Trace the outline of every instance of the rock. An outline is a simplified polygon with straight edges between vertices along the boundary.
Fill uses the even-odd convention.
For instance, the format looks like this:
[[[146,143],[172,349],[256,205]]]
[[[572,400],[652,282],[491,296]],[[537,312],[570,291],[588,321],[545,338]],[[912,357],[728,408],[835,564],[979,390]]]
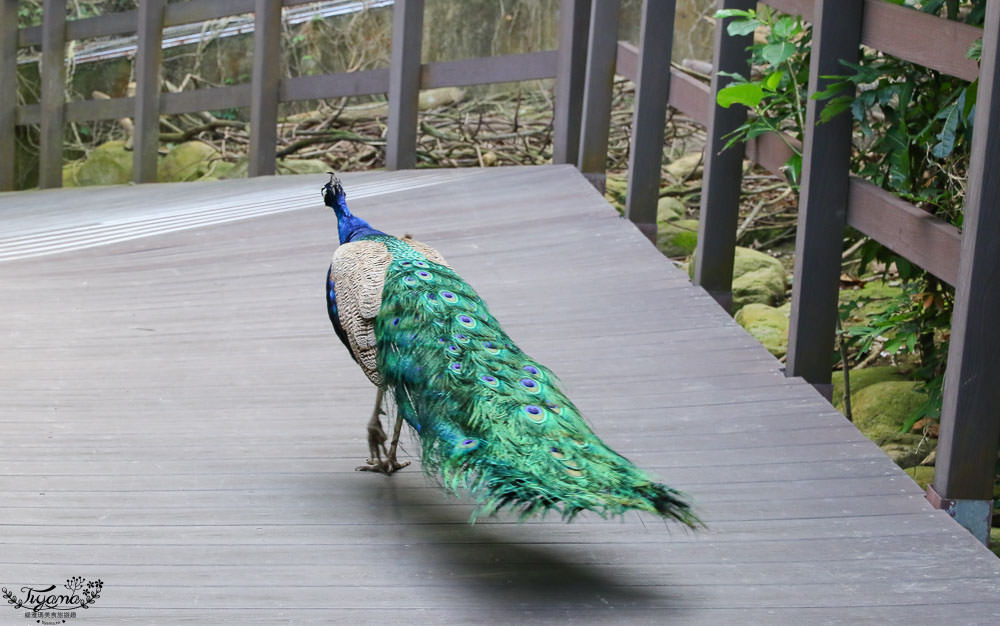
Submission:
[[[75,181],[79,186],[125,184],[131,180],[133,152],[125,150],[125,141],[111,141],[100,145],[89,153],[85,161],[80,165],[75,174]]]
[[[852,398],[861,390],[869,386],[880,382],[905,380],[906,376],[902,370],[893,366],[881,366],[851,370],[849,375]],[[834,372],[832,377],[833,387],[833,404],[839,410],[843,411],[843,372]]]
[[[665,169],[675,181],[679,182],[700,174],[702,168],[703,156],[703,152],[692,152],[683,155],[669,163]]]
[[[697,244],[698,221],[690,219],[677,219],[672,221],[658,221],[657,228],[656,246],[663,254],[669,257],[685,257],[692,254]]]
[[[924,491],[934,480],[935,471],[933,467],[918,467],[906,468],[906,472]]]
[[[780,261],[764,253],[747,248],[737,247],[735,251],[734,264],[734,278],[732,286],[733,302],[733,309],[737,310],[750,303],[757,303],[773,305],[784,298],[786,287],[786,272]]]
[[[871,281],[858,288],[840,290],[839,297],[840,304],[854,303],[860,305],[860,310],[853,310],[851,318],[855,320],[860,320],[866,317],[883,313],[891,301],[899,298],[904,293],[902,287],[891,285],[882,281]]]
[[[686,214],[686,205],[680,199],[670,196],[664,196],[658,200],[657,209],[657,222],[678,220],[684,218]]]
[[[163,182],[179,182],[196,180],[210,173],[212,169],[212,163],[220,158],[218,151],[208,144],[200,141],[189,141],[175,146],[161,161],[158,170],[158,181]]]
[[[736,247],[734,253],[734,278],[732,286],[733,298],[733,310],[737,310],[750,303],[757,303],[773,305],[785,297],[786,273],[780,261],[764,253],[747,248]],[[694,274],[694,264],[693,259],[688,265],[688,275],[693,278]]]
[[[783,356],[787,351],[789,320],[788,307],[777,308],[758,303],[750,303],[738,310],[734,319],[772,354],[777,357]]]
[[[419,95],[419,109],[424,110],[436,108],[460,102],[465,99],[465,90],[458,87],[445,87],[443,88],[430,89],[421,91]]]
[[[283,175],[294,174],[321,174],[331,170],[331,166],[324,161],[317,159],[282,159],[277,161],[276,168],[276,172]]]
[[[248,169],[248,163],[245,158],[235,162],[230,162],[219,160],[213,162],[213,167],[210,173],[211,176],[220,179],[237,178],[246,177]]]
[[[80,160],[81,161],[73,161],[64,165],[62,169],[62,185],[64,188],[69,187],[75,187],[79,186],[77,175],[79,169],[82,165],[84,161]]]
[[[871,384],[852,394],[852,408],[854,424],[870,439],[880,445],[893,441],[910,441],[899,437],[923,437],[899,432],[905,422],[926,400],[926,394],[916,389],[920,383],[913,381],[894,381],[890,380]],[[924,458],[929,451],[926,449],[918,461]]]
[[[605,197],[609,203],[613,205],[620,213],[624,213],[624,209],[627,190],[627,180],[624,176],[618,175],[610,174],[606,176],[605,187]]]
[[[919,466],[922,458],[926,458],[929,449],[936,448],[936,440],[925,439],[917,435],[900,435],[894,437],[895,440],[883,443],[880,447],[886,455],[902,468],[907,469]]]

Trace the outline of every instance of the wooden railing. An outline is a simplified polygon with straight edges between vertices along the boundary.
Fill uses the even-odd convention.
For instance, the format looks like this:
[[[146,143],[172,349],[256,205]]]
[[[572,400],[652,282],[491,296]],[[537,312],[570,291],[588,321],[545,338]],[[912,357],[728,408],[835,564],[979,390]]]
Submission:
[[[278,102],[387,93],[390,101],[385,162],[390,169],[414,167],[419,89],[556,77],[553,161],[574,164],[599,187],[604,179],[613,74],[617,71],[637,83],[625,214],[648,236],[654,236],[666,106],[678,109],[708,128],[695,281],[729,308],[743,157],[748,157],[777,173],[790,157],[788,145],[774,135],[762,135],[741,149],[722,150],[723,137],[745,120],[745,109],[716,107],[714,95],[728,80],[716,74],[710,86],[670,67],[674,0],[644,1],[639,48],[616,41],[619,0],[560,0],[560,49],[516,55],[425,64],[420,62],[423,0],[395,0],[390,67],[359,72],[288,78],[279,75],[280,7],[306,3],[302,0],[203,0],[172,4],[144,0],[137,11],[65,23],[65,1],[46,0],[43,26],[17,31],[15,1],[0,0],[0,85],[15,85],[17,47],[42,44],[41,103],[17,107],[13,89],[0,89],[0,190],[13,188],[14,126],[41,124],[40,187],[60,186],[63,125],[69,121],[134,117],[134,180],[155,181],[159,115],[242,107],[251,108],[249,175],[274,173]],[[897,197],[849,174],[852,124],[846,114],[817,127],[820,101],[808,100],[787,370],[829,393],[843,230],[851,225],[957,288],[935,480],[928,499],[948,510],[985,542],[1000,424],[1000,295],[995,287],[1000,268],[1000,95],[995,95],[1000,81],[1000,5],[990,2],[985,30],[950,22],[878,0],[768,0],[771,6],[814,22],[809,94],[823,89],[826,75],[843,73],[838,59],[855,60],[862,44],[960,78],[980,80],[963,233]],[[159,93],[160,45],[163,27],[252,12],[255,16],[253,73],[250,84],[173,93]],[[67,40],[138,32],[135,98],[64,102],[64,49]],[[748,37],[727,37],[721,21],[715,29],[715,70],[746,73]],[[982,68],[964,57],[970,43],[984,36]],[[754,0],[718,0],[721,8],[752,8]]]
[[[962,232],[888,192],[854,176],[849,171],[853,124],[847,111],[817,126],[823,102],[809,98],[804,143],[786,375],[803,377],[829,396],[844,228],[852,226],[955,287],[955,299],[934,484],[928,489],[928,500],[951,513],[985,543],[988,539],[1000,426],[1000,270],[1000,58],[1000,3],[989,2],[984,29],[944,20],[879,0],[766,0],[768,4],[784,12],[800,15],[814,24],[808,95],[824,90],[827,76],[844,73],[840,60],[857,61],[861,44],[963,79],[979,81]],[[723,149],[724,137],[746,120],[744,107],[722,108],[714,105],[715,95],[729,80],[715,73],[711,85],[698,96],[699,86],[648,68],[665,62],[660,40],[671,37],[664,14],[672,14],[674,2],[646,2],[638,60],[619,64],[637,83],[633,153],[651,154],[662,140],[656,127],[663,118],[662,91],[669,92],[669,102],[697,118],[702,99],[708,132],[694,280],[729,309],[744,151]],[[658,179],[659,155],[644,163],[631,164],[627,215],[648,232],[655,231],[655,190],[647,180]],[[747,74],[749,37],[724,36],[725,20],[716,25],[714,60],[715,70]],[[785,142],[764,134],[745,147],[746,155],[776,173],[791,154]],[[983,37],[981,68],[964,56],[972,43]],[[755,0],[719,0],[720,8],[753,9]]]
[[[18,107],[14,88],[0,89],[0,191],[14,189],[14,130],[16,125],[40,124],[39,187],[61,187],[64,127],[65,123],[131,117],[135,120],[133,171],[134,182],[156,181],[156,153],[159,143],[158,116],[232,108],[250,108],[250,145],[248,171],[251,176],[274,173],[278,103],[304,100],[390,94],[386,153],[388,168],[414,167],[418,89],[555,78],[558,53],[551,51],[420,64],[423,0],[395,0],[391,62],[389,67],[355,72],[285,78],[279,75],[280,7],[306,4],[308,0],[203,0],[168,4],[163,0],[142,1],[138,10],[66,22],[64,0],[45,0],[42,26],[18,30],[16,1],[0,0],[0,85],[16,85],[16,49],[41,44],[41,102]],[[161,42],[163,28],[247,13],[255,14],[253,71],[250,83],[160,94]],[[64,102],[65,47],[68,40],[138,33],[135,67],[136,97]],[[574,127],[557,123],[556,143],[565,146]]]

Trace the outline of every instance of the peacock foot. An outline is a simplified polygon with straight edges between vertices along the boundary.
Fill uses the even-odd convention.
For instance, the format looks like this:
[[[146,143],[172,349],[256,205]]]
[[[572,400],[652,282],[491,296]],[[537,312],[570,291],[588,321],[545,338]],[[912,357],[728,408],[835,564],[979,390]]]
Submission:
[[[367,427],[370,456],[366,461],[366,465],[355,467],[356,471],[369,471],[382,473],[389,475],[409,465],[409,461],[399,462],[396,456],[401,424],[401,420],[397,419],[393,437],[390,446],[386,448],[388,437],[383,429],[380,418],[384,413],[381,408],[382,393],[380,389],[377,395],[375,408]]]

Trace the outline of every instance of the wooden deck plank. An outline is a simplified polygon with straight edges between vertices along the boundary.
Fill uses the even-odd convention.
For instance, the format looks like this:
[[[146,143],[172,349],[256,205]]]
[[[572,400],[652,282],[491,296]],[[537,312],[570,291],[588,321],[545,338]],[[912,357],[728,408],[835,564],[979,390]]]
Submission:
[[[354,212],[390,232],[409,233],[438,247],[478,290],[521,347],[554,370],[597,431],[624,454],[669,483],[692,493],[710,528],[689,534],[635,513],[615,522],[587,516],[568,526],[553,518],[519,524],[504,516],[468,525],[469,503],[443,493],[415,467],[389,479],[353,472],[364,453],[364,428],[373,390],[329,330],[320,283],[336,241],[333,215],[320,204],[316,177],[264,177],[242,181],[0,194],[0,324],[7,331],[0,347],[0,421],[5,443],[0,453],[0,585],[55,584],[73,575],[102,578],[106,591],[80,623],[387,623],[487,623],[573,621],[609,623],[919,623],[935,619],[984,624],[1000,620],[1000,562],[942,512],[931,509],[915,484],[805,383],[782,376],[779,364],[623,219],[571,167],[346,174],[344,178]]]

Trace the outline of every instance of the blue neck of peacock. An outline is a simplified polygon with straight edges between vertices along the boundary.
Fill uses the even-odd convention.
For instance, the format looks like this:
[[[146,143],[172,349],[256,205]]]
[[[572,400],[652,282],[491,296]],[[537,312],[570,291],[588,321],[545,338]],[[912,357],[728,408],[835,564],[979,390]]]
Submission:
[[[348,208],[346,202],[346,195],[342,193],[336,196],[334,201],[333,208],[338,221],[338,232],[341,245],[356,240],[368,235],[379,234],[386,234],[373,228],[364,220],[352,214]]]

